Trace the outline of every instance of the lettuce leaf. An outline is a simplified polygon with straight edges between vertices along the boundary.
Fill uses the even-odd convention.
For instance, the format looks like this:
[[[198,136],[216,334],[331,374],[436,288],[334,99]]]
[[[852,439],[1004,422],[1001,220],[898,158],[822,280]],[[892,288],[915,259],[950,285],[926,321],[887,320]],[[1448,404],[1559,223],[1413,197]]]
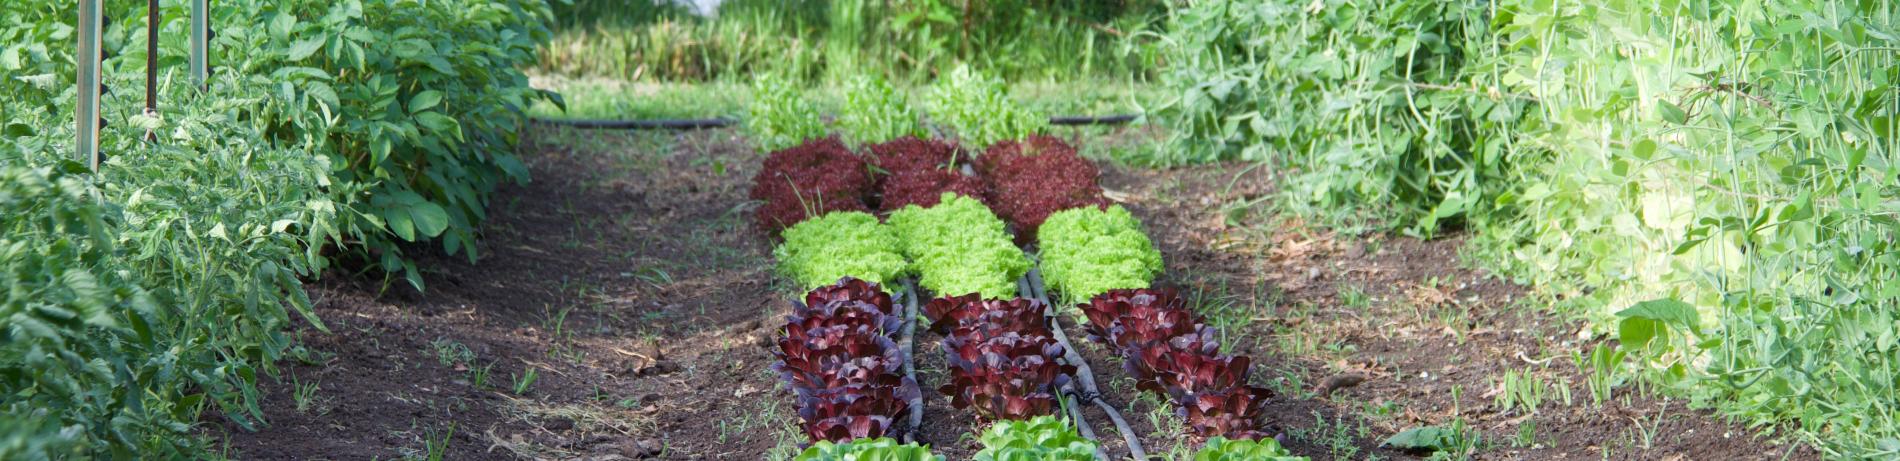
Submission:
[[[780,275],[798,283],[799,288],[808,289],[834,284],[845,276],[883,285],[896,280],[905,273],[907,265],[896,236],[890,227],[880,224],[876,217],[864,212],[834,212],[801,222],[783,232],[784,241],[774,249]]]
[[[1028,271],[1029,261],[1008,234],[1005,224],[979,200],[952,193],[944,193],[936,207],[907,206],[891,214],[887,222],[894,230],[905,256],[909,258],[919,277],[919,285],[940,296],[959,296],[975,292],[985,299],[1009,298],[1016,294],[1016,280]]]
[[[1042,225],[1038,234],[1044,275],[1050,289],[1060,293],[1066,304],[1079,303],[1111,290],[1147,288],[1163,270],[1161,255],[1143,231],[1140,222],[1125,209],[1117,205],[1104,210],[1093,207],[1075,208],[1054,213]]]

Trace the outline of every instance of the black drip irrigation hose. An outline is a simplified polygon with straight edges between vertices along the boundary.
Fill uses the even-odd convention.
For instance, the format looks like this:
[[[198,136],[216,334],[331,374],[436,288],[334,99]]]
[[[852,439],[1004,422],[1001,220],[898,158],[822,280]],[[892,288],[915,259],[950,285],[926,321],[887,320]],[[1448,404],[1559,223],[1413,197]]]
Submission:
[[[901,335],[900,350],[904,359],[902,368],[905,376],[916,382],[915,364],[916,358],[913,352],[913,341],[918,312],[918,292],[912,280],[906,279],[904,283],[904,295],[905,311],[904,324]],[[905,433],[910,442],[915,442],[917,433],[921,428],[924,409],[923,389],[919,389],[919,393],[910,400],[911,411],[908,420],[911,429]]]
[[[1081,408],[1083,402],[1073,380],[1060,388],[1058,396],[1062,401],[1061,405],[1067,412],[1079,434],[1085,439],[1096,443],[1094,455],[1098,461],[1108,461],[1106,450],[1099,444],[1099,439],[1088,422]],[[1026,275],[1017,281],[1019,296],[1034,300],[1038,299],[1035,295],[1036,291],[1032,287],[1032,280]],[[1057,340],[1066,350],[1064,360],[1078,366],[1078,374],[1086,364],[1080,364],[1069,358],[1069,354],[1073,354],[1071,347],[1060,333],[1054,333]],[[1052,331],[1058,331],[1062,328],[1054,319],[1046,317],[1049,311],[1045,310],[1045,318],[1050,321]]]
[[[654,130],[693,130],[731,127],[738,124],[739,120],[730,118],[619,120],[605,119],[554,119],[537,117],[529,119],[535,124],[564,126],[583,129]],[[1101,116],[1052,116],[1049,120],[1049,124],[1059,126],[1116,125],[1131,123],[1139,118],[1139,114],[1117,114]]]
[[[1032,267],[1024,279],[1024,284],[1030,288],[1029,292],[1037,300],[1046,306],[1045,314],[1051,323],[1051,329],[1057,340],[1065,349],[1065,359],[1077,367],[1076,381],[1080,382],[1082,388],[1076,397],[1101,409],[1109,418],[1123,438],[1133,459],[1144,461],[1150,459],[1140,444],[1138,437],[1119,412],[1103,398],[1096,384],[1092,370],[1075,347],[1068,339],[1059,320],[1055,306],[1050,302],[1046,287],[1041,278],[1038,267]],[[1075,392],[1071,386],[1070,391]]]

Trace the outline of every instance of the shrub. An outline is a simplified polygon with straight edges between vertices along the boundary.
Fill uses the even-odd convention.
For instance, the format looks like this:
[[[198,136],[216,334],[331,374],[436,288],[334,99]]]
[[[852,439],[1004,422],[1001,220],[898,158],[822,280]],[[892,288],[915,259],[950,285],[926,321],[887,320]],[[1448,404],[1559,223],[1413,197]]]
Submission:
[[[544,35],[545,5],[529,0],[453,0],[438,2],[264,2],[244,0],[213,9],[215,73],[203,89],[162,78],[159,113],[149,117],[111,109],[100,143],[108,160],[97,175],[74,175],[85,167],[69,162],[72,122],[62,109],[72,107],[71,3],[46,0],[6,1],[0,24],[0,105],[8,108],[0,129],[0,244],[0,286],[13,287],[0,296],[0,330],[15,332],[0,348],[0,394],[16,397],[5,404],[10,420],[0,424],[0,458],[198,458],[205,454],[193,427],[207,408],[248,429],[260,421],[257,380],[269,374],[291,340],[283,335],[294,311],[321,331],[300,281],[327,268],[326,245],[350,254],[374,254],[383,270],[421,281],[396,244],[439,237],[449,252],[470,251],[488,193],[500,180],[525,179],[525,169],[512,157],[522,106],[546,95],[530,89],[515,65]],[[141,78],[143,54],[108,49],[104,79],[121,90],[104,93],[104,107],[136,108],[142,93],[123,90]],[[143,37],[144,4],[108,6],[113,34]],[[165,28],[182,31],[184,4],[167,5]],[[143,47],[139,40],[117,40],[107,47]],[[184,55],[167,40],[165,55]],[[180,64],[161,59],[167,73]]]
[[[1150,112],[1172,130],[1169,141],[1140,163],[1178,165],[1225,160],[1269,161],[1292,173],[1283,187],[1283,205],[1343,225],[1371,221],[1428,235],[1437,231],[1441,222],[1460,223],[1508,190],[1515,160],[1506,135],[1529,105],[1525,99],[1503,96],[1495,85],[1497,43],[1489,34],[1491,2],[1478,0],[1357,2],[1346,0],[1276,0],[1272,1],[1213,0],[1193,2],[1172,13],[1162,48],[1161,84],[1180,95]]]
[[[1023,421],[998,421],[978,437],[984,448],[973,457],[979,461],[1088,461],[1094,459],[1096,444],[1080,436],[1066,418],[1051,416],[1042,416]]]
[[[1016,280],[1028,271],[1029,261],[1019,248],[1013,244],[1003,222],[978,200],[946,192],[936,206],[925,208],[912,205],[892,213],[887,221],[894,229],[903,246],[903,251],[919,275],[919,285],[938,295],[952,296],[976,293],[987,299],[1012,297],[1016,292]]]
[[[298,0],[283,2],[244,0],[220,9],[217,21],[246,27],[213,26],[219,33],[212,62],[268,99],[240,110],[265,124],[264,137],[281,146],[307,148],[330,159],[336,184],[368,192],[366,203],[355,204],[356,213],[346,213],[339,229],[355,244],[345,248],[372,256],[386,273],[401,274],[420,289],[421,276],[397,243],[437,239],[449,254],[464,253],[472,261],[477,258],[477,233],[492,192],[504,181],[526,183],[529,169],[514,155],[528,106],[536,100],[557,97],[532,88],[520,69],[533,60],[536,46],[551,37],[546,25],[551,14],[542,0],[449,0],[421,2]]]
[[[252,143],[256,136],[237,121],[201,115],[183,119],[171,134],[207,137],[169,140],[193,146],[121,150],[103,167],[112,173],[85,178],[38,170],[11,170],[0,181],[5,210],[0,216],[0,275],[10,287],[0,325],[25,333],[0,351],[0,393],[28,396],[7,414],[33,416],[18,429],[59,428],[59,434],[35,449],[101,454],[133,451],[191,457],[203,448],[189,427],[203,408],[215,409],[243,427],[261,420],[256,387],[260,372],[270,373],[290,342],[280,332],[290,324],[293,309],[321,329],[298,278],[316,275],[326,264],[319,248],[337,237],[338,208],[321,186],[330,169],[323,158]],[[0,163],[61,164],[65,152],[12,152],[0,147]],[[125,130],[108,130],[115,144],[140,137],[143,130],[127,125]]]
[[[774,249],[780,273],[801,288],[813,288],[838,282],[842,278],[849,277],[880,284],[894,282],[906,270],[906,262],[900,251],[900,245],[890,228],[881,224],[875,216],[860,212],[834,212],[798,223],[783,232],[784,241]]]
[[[835,444],[829,441],[819,441],[795,457],[792,461],[944,461],[944,456],[932,454],[927,446],[920,446],[916,444],[899,444],[894,440],[887,438],[853,440],[847,443]]]
[[[1049,288],[1061,293],[1064,303],[1078,303],[1114,289],[1146,288],[1163,269],[1161,255],[1142,230],[1140,222],[1118,204],[1105,210],[1092,207],[1075,208],[1052,214],[1037,231],[1043,274]]]

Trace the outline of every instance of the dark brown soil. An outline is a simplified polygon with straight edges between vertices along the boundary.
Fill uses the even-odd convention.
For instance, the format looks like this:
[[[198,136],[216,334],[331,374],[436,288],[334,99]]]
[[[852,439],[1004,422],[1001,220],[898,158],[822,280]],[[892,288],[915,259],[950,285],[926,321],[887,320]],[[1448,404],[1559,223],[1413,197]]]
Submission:
[[[799,444],[791,399],[769,368],[771,339],[791,294],[772,280],[768,240],[750,227],[746,187],[761,158],[733,131],[620,134],[538,130],[524,149],[536,182],[497,193],[478,265],[460,257],[423,256],[428,292],[332,273],[309,288],[329,332],[298,328],[305,352],[263,382],[266,427],[252,433],[211,415],[205,427],[237,459],[395,459],[445,450],[444,459],[781,459]],[[1265,420],[1294,452],[1317,459],[1413,459],[1378,443],[1399,430],[1460,420],[1482,432],[1477,459],[1815,459],[1816,454],[1753,437],[1754,432],[1676,402],[1639,395],[1626,385],[1598,409],[1567,355],[1595,343],[1576,339],[1579,326],[1524,302],[1526,291],[1458,264],[1459,239],[1349,238],[1314,232],[1254,211],[1273,186],[1269,175],[1234,165],[1170,171],[1106,168],[1105,185],[1145,221],[1168,261],[1167,283],[1197,296],[1197,305],[1220,324],[1235,352],[1254,356],[1254,382],[1282,393]],[[1111,402],[1123,412],[1151,454],[1179,460],[1193,448],[1160,400],[1136,392],[1117,361],[1069,327]],[[952,461],[971,458],[977,421],[931,391],[945,376],[937,336],[921,333],[916,345],[920,379],[929,396],[921,439]],[[1495,409],[1493,390],[1507,369],[1570,384],[1572,404],[1550,396],[1534,415]],[[1127,450],[1097,408],[1086,416],[1112,454]],[[1369,379],[1325,396],[1313,391],[1322,380],[1347,373]],[[1535,421],[1535,436],[1523,447],[1512,446],[1524,421]],[[1137,133],[1085,138],[1082,142],[1128,143]],[[532,370],[538,378],[523,393],[515,392],[516,379]]]

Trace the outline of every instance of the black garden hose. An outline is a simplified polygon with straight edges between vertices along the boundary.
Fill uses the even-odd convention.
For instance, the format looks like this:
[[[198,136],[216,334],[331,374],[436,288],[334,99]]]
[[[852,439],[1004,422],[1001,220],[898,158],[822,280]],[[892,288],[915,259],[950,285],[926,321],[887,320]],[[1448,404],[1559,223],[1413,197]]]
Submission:
[[[536,117],[530,120],[536,124],[557,125],[585,129],[656,130],[692,130],[730,127],[739,124],[739,120],[731,118],[683,119],[614,120],[608,119],[553,119]],[[1139,114],[1118,114],[1101,116],[1051,116],[1048,123],[1057,126],[1117,125],[1130,123],[1139,118]]]

